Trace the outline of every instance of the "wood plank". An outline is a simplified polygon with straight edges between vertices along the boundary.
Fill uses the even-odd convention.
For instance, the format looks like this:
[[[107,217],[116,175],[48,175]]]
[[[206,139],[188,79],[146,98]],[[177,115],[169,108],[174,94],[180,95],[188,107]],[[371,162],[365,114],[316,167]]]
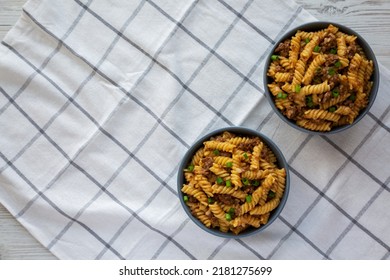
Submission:
[[[0,3],[0,26],[11,26],[16,22],[19,17],[21,13],[22,7],[27,1],[25,0],[1,0]]]
[[[296,0],[297,3],[301,5],[320,20],[337,22],[347,26],[359,33],[371,46],[379,61],[388,68],[390,68],[390,48],[387,47],[390,45],[390,21],[390,1],[383,1],[375,0],[371,1],[355,0]]]
[[[390,1],[380,0],[365,1],[361,0],[295,0],[320,20],[324,20],[338,22],[347,26],[353,29],[360,34],[370,43],[380,62],[390,70],[390,39],[388,35],[390,32]],[[44,247],[9,213],[5,207],[0,204],[0,259],[55,259],[55,257]],[[27,0],[0,0],[0,40],[2,40],[6,34],[16,22],[21,14],[22,7]]]
[[[51,252],[50,252],[37,241],[4,207],[4,206],[0,204],[0,260],[3,259],[56,259]]]

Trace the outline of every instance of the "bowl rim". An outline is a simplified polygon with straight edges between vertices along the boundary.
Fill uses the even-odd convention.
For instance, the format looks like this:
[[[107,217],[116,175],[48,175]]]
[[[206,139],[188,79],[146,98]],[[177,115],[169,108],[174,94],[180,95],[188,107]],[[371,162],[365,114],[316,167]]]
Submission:
[[[247,127],[241,126],[229,126],[227,127],[219,128],[209,132],[196,139],[189,149],[187,150],[180,163],[178,168],[177,179],[177,194],[183,209],[192,221],[203,230],[209,233],[219,237],[237,239],[253,235],[262,232],[276,220],[285,206],[289,194],[290,186],[290,179],[288,163],[280,149],[271,139],[262,133]],[[208,228],[196,218],[191,213],[188,206],[185,203],[183,199],[183,193],[180,191],[185,180],[183,170],[188,165],[194,154],[203,144],[203,142],[213,137],[226,131],[241,135],[245,135],[258,136],[274,153],[277,159],[277,164],[279,168],[285,168],[286,172],[285,190],[280,203],[277,208],[273,210],[267,223],[258,228],[252,228],[236,235],[230,232],[226,233],[222,232],[217,229]]]
[[[326,135],[335,134],[346,130],[357,124],[369,111],[375,101],[379,87],[380,81],[379,65],[374,52],[366,40],[358,33],[351,28],[337,22],[327,21],[311,21],[292,28],[287,31],[276,40],[275,41],[274,45],[268,54],[265,61],[263,76],[264,91],[265,95],[273,110],[285,123],[298,130],[313,135]],[[298,125],[293,121],[289,120],[275,105],[272,95],[267,86],[269,82],[270,78],[267,76],[268,68],[271,62],[271,57],[279,44],[286,39],[291,38],[298,30],[307,31],[312,31],[324,28],[331,24],[335,26],[345,33],[357,36],[356,40],[363,49],[368,58],[373,61],[375,71],[373,71],[373,85],[370,91],[369,101],[366,107],[358,113],[359,114],[351,124],[340,126],[333,128],[329,131],[315,131],[307,129]]]

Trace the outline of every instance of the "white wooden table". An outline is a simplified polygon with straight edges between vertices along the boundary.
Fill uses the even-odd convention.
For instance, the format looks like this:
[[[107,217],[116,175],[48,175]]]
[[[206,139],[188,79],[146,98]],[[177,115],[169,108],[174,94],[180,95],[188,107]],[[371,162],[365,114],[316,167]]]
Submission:
[[[373,0],[369,1],[357,0],[295,0],[320,20],[326,20],[338,22],[348,26],[358,32],[370,43],[376,55],[379,62],[390,69],[390,0]],[[4,207],[0,203],[0,259],[55,259],[55,257],[21,226]],[[17,20],[21,13],[22,7],[26,0],[0,0],[0,40],[2,40],[8,31]]]

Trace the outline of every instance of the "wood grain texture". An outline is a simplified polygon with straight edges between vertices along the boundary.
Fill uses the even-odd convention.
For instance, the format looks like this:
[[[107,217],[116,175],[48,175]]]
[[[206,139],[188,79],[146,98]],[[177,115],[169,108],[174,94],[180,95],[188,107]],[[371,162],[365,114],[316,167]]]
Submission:
[[[390,68],[390,48],[388,47],[390,44],[390,1],[386,0],[374,0],[370,1],[356,0],[296,0],[297,3],[302,5],[303,7],[320,20],[333,21],[347,26],[359,33],[371,46],[376,56],[378,61],[388,68]]]
[[[295,0],[320,20],[324,20],[338,22],[347,26],[353,29],[364,37],[371,45],[376,55],[379,62],[390,69],[390,32],[390,1],[386,0],[374,0],[370,1],[356,0]],[[44,247],[0,204],[0,259],[55,259],[55,257]],[[0,0],[0,40],[2,40],[6,34],[17,21],[22,11],[22,7],[26,0]]]
[[[52,253],[43,246],[18,222],[0,202],[0,260],[5,259],[11,260],[14,259],[20,260],[43,259],[47,260],[56,258]],[[6,34],[18,20],[22,11],[22,6],[28,1],[24,0],[0,0],[0,41],[4,38]]]

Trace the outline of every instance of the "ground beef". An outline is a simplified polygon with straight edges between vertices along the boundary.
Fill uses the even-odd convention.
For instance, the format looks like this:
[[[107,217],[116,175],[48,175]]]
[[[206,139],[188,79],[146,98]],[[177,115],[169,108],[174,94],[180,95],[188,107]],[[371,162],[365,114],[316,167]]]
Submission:
[[[275,66],[275,71],[276,73],[280,72],[284,72],[285,71],[283,67],[284,66],[282,66],[278,64],[278,65]]]
[[[286,118],[293,119],[298,115],[298,109],[294,106],[290,106],[292,107],[287,108],[285,112],[285,115],[288,117]]]
[[[352,44],[354,45],[349,45],[347,48],[347,57],[350,61],[352,59],[357,51],[357,49],[356,45]]]
[[[257,138],[253,138],[249,140],[250,141],[239,143],[237,146],[237,148],[244,151],[248,151],[253,150],[253,149],[256,145],[260,144],[260,140]]]
[[[222,156],[228,157],[232,157],[232,154],[228,152],[220,151],[219,155]]]
[[[267,157],[267,150],[266,149],[262,149],[261,152],[260,157],[264,159]]]
[[[335,64],[339,59],[338,55],[333,54],[329,54],[326,56],[326,60],[324,64],[326,66],[331,66]]]
[[[208,169],[212,167],[213,165],[213,163],[214,161],[212,157],[206,157],[202,159],[202,166],[204,169]]]
[[[215,217],[213,213],[212,214],[211,210],[209,210],[205,212],[205,215],[210,219],[212,227],[214,227],[219,226],[219,222],[217,217]]]
[[[328,52],[332,49],[337,49],[337,42],[336,37],[333,33],[329,33],[323,40],[320,45],[321,49],[322,52],[324,53]]]
[[[322,103],[326,103],[326,102],[330,101],[331,97],[332,97],[332,93],[329,91],[327,92],[323,95],[323,96],[321,100]]]
[[[247,186],[244,186],[242,189],[243,192],[252,194],[255,190],[256,188],[255,186],[251,185]]]
[[[338,88],[339,88],[339,91],[341,95],[345,95],[348,94],[349,90],[349,87],[347,85],[341,84],[340,84]]]
[[[334,88],[335,86],[339,84],[340,80],[340,79],[339,75],[331,75],[328,80],[328,85],[329,83],[330,88]]]
[[[214,196],[215,200],[227,205],[233,205],[238,204],[240,203],[239,199],[236,198],[230,195],[222,194],[215,194]]]
[[[290,46],[290,41],[292,40],[285,40],[284,42],[280,43],[276,49],[275,48],[275,53],[277,53],[281,56],[286,57],[288,57]]]

